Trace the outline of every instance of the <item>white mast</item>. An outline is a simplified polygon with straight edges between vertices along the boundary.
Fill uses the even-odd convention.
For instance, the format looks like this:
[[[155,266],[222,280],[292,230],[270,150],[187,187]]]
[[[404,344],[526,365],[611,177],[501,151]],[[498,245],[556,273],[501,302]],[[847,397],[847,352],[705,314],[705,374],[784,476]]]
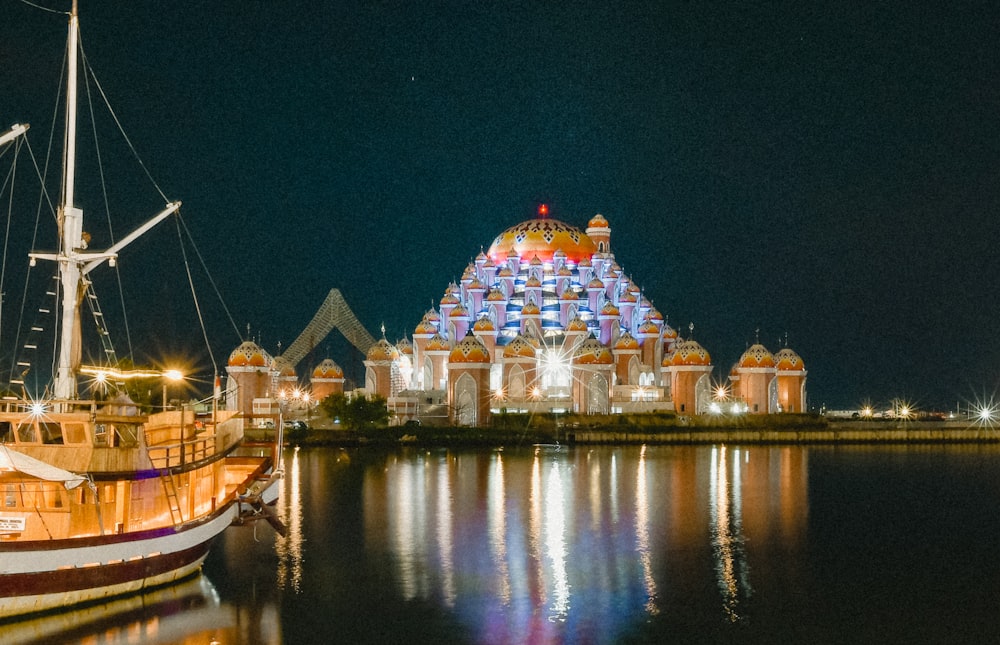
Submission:
[[[76,140],[77,62],[79,27],[77,0],[73,0],[69,23],[67,58],[66,124],[64,153],[63,200],[59,213],[60,243],[58,262],[62,291],[62,307],[58,369],[55,380],[54,394],[57,399],[71,399],[76,397],[76,371],[80,362],[80,321],[79,316],[81,261],[76,255],[83,245],[82,240],[83,214],[81,210],[74,207]]]

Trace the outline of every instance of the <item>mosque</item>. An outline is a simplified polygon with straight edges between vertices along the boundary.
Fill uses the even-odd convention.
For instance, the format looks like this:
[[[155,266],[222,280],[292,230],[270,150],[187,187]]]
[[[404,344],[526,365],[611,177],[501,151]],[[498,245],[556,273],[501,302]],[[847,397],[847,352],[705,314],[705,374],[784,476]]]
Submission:
[[[786,346],[773,354],[758,342],[749,347],[729,372],[729,387],[713,385],[711,355],[690,335],[682,338],[645,296],[641,288],[619,265],[612,250],[610,222],[600,214],[591,218],[584,230],[550,217],[543,204],[536,216],[504,231],[464,269],[460,282],[448,284],[437,308],[429,309],[413,329],[412,340],[405,338],[392,345],[384,336],[368,349],[365,361],[365,386],[354,394],[378,394],[387,400],[395,423],[412,422],[488,426],[492,415],[507,413],[559,413],[600,414],[673,412],[680,416],[719,413],[771,414],[806,410],[806,371],[801,357]],[[252,400],[290,388],[298,381],[294,371],[248,340],[229,355],[227,397],[231,404],[252,415]],[[329,358],[313,369],[310,381],[314,401],[344,389],[344,373]]]

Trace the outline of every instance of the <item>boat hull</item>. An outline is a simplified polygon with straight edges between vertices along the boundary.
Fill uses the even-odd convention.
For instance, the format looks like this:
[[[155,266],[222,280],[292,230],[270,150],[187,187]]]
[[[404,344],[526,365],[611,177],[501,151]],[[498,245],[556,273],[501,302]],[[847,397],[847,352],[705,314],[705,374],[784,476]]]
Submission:
[[[180,526],[120,536],[109,536],[22,543],[0,544],[0,619],[53,610],[137,592],[175,582],[200,569],[214,539],[231,524],[236,514],[236,502],[232,502],[201,521]]]

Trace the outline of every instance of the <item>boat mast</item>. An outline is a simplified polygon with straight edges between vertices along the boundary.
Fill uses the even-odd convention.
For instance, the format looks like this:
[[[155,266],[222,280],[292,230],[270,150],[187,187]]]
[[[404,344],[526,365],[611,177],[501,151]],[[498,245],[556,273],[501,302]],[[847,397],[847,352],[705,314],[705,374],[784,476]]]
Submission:
[[[71,399],[76,397],[76,375],[80,362],[81,350],[79,305],[80,301],[82,258],[78,257],[78,252],[86,247],[82,239],[83,221],[82,210],[74,207],[77,107],[77,79],[79,26],[77,0],[73,0],[69,22],[67,45],[67,63],[66,120],[64,153],[63,198],[58,217],[61,248],[58,255],[59,272],[62,290],[62,305],[58,369],[55,380],[54,394],[57,399]]]

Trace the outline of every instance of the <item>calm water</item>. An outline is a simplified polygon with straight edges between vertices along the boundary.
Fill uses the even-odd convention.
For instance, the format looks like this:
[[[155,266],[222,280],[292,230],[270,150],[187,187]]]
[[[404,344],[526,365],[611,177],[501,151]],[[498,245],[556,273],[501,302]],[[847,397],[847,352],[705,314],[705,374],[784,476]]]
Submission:
[[[268,525],[228,531],[206,564],[205,575],[182,586],[100,608],[0,628],[1,642],[166,643],[454,643],[784,642],[789,643],[961,643],[1000,641],[1000,448],[989,446],[913,447],[724,447],[621,447],[463,451],[406,449],[388,453],[331,449],[288,451],[280,511],[290,529],[289,538],[276,538]]]

